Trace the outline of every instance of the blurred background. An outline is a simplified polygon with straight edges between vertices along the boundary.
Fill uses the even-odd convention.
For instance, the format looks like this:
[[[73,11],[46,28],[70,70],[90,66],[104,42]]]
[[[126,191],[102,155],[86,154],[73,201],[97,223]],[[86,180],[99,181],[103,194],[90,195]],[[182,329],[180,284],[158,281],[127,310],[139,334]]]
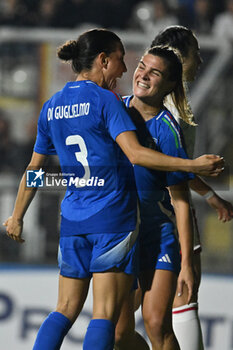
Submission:
[[[67,40],[77,38],[83,31],[95,27],[103,27],[113,29],[121,37],[126,49],[126,62],[128,71],[118,83],[117,92],[124,94],[131,94],[131,84],[133,72],[141,55],[159,31],[170,25],[181,24],[193,29],[200,43],[201,53],[204,62],[195,81],[189,88],[189,95],[198,126],[195,157],[205,153],[221,154],[226,159],[226,170],[218,179],[208,180],[216,191],[227,200],[233,202],[233,106],[232,102],[233,64],[233,0],[152,0],[143,2],[136,0],[1,0],[0,5],[0,217],[1,223],[11,214],[19,182],[23,172],[30,159],[36,134],[37,121],[41,107],[48,98],[68,81],[76,79],[70,66],[62,63],[56,57],[56,48]],[[64,191],[50,191],[46,189],[38,192],[25,218],[24,229],[25,244],[21,245],[9,240],[4,231],[4,226],[0,227],[0,266],[4,268],[26,266],[54,267],[57,263],[57,251],[59,232],[60,201],[64,195]],[[229,278],[233,276],[233,222],[223,224],[218,221],[215,213],[200,196],[194,195],[203,246],[203,272]],[[51,157],[51,164],[57,164],[57,157]],[[1,296],[0,292],[0,322],[1,320]]]

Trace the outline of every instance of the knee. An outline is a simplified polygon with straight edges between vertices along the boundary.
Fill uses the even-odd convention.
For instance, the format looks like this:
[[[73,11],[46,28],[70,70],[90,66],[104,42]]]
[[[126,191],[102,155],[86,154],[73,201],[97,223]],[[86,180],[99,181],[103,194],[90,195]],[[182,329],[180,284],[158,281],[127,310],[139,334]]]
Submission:
[[[56,311],[64,315],[65,316],[73,323],[76,319],[78,315],[78,312],[76,303],[68,299],[62,299],[64,300],[59,300],[57,304]]]
[[[173,334],[172,325],[172,320],[169,316],[169,318],[164,318],[162,317],[158,314],[153,314],[146,317],[144,318],[144,322],[147,329],[152,338],[157,339],[158,342],[164,342],[166,338],[171,336]]]
[[[115,335],[115,343],[116,345],[120,345],[127,337],[129,332],[126,330],[118,329],[116,326]]]
[[[156,336],[161,335],[163,332],[163,322],[161,318],[157,315],[153,315],[153,314],[146,317],[144,317],[144,322],[146,327],[150,332]]]
[[[115,349],[124,349],[128,343],[134,336],[134,331],[132,331],[128,329],[118,329],[116,326],[115,335]]]

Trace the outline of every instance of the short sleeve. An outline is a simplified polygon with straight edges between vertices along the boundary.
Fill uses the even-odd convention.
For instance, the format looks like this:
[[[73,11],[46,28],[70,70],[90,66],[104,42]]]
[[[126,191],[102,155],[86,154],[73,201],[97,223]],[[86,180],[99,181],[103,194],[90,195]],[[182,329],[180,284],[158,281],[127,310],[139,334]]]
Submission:
[[[108,99],[104,101],[103,108],[103,116],[105,123],[105,125],[109,133],[114,140],[115,140],[118,135],[123,132],[136,130],[136,128],[129,115],[123,102],[118,96],[118,95],[113,92],[109,91],[108,98]]]
[[[158,136],[158,147],[161,152],[170,156],[182,158],[187,159],[188,157],[184,148],[183,143],[183,136],[180,128],[176,121],[165,114],[162,117],[160,121]],[[181,172],[167,172],[166,175],[167,182],[167,186],[175,185],[183,181],[187,181],[193,179],[194,177],[193,173]]]
[[[39,117],[37,129],[37,134],[36,141],[34,147],[34,151],[40,154],[51,155],[55,155],[56,151],[52,142],[49,131],[48,126],[46,110],[46,104],[45,104],[42,109]]]

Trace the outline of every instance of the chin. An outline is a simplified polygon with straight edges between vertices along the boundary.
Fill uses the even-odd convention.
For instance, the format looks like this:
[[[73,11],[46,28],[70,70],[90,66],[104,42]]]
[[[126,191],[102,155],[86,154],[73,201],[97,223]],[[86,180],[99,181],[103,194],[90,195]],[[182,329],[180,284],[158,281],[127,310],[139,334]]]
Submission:
[[[145,91],[144,91],[140,89],[136,88],[134,91],[134,95],[136,96],[140,96],[141,97],[145,96]]]
[[[141,101],[146,103],[147,101],[147,96],[146,96],[142,94],[136,94],[135,97]]]

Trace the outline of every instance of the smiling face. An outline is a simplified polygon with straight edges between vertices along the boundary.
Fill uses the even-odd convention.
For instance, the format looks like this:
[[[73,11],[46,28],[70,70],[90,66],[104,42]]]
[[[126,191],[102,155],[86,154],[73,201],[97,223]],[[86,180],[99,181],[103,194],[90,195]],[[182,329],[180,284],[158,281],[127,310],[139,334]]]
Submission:
[[[169,76],[169,69],[168,62],[164,59],[158,56],[155,56],[151,54],[145,54],[140,61],[135,71],[133,79],[133,91],[134,95],[145,102],[151,105],[162,104],[164,96],[165,96],[175,87],[175,82],[170,81]]]
[[[108,89],[114,89],[116,86],[116,79],[121,77],[127,70],[124,60],[124,53],[123,49],[119,48],[117,50],[113,52],[108,56],[106,58],[107,63],[106,67],[103,71],[104,77],[104,87]]]

